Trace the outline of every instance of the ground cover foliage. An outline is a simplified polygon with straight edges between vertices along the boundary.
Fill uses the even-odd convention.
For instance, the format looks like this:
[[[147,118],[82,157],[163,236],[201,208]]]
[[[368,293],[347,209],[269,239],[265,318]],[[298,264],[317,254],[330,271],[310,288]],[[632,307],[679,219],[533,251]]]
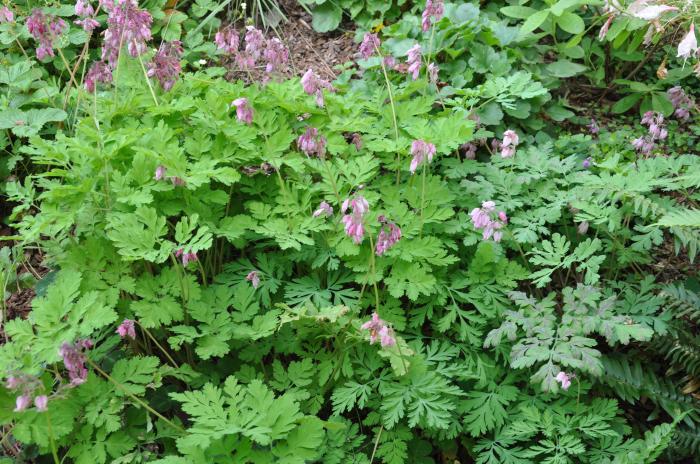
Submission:
[[[357,20],[358,55],[329,83],[312,68],[289,80],[281,77],[293,58],[273,31],[227,26],[260,6],[198,1],[179,6],[156,2],[78,0],[77,4],[13,4],[0,9],[2,168],[9,245],[0,254],[4,295],[28,285],[36,292],[29,314],[11,319],[3,297],[0,402],[1,445],[10,462],[152,463],[616,463],[694,462],[700,454],[700,376],[698,250],[700,235],[697,85],[694,3],[619,2],[428,3],[314,2],[315,20],[327,8],[325,30],[336,28],[344,15]],[[30,253],[40,253],[47,273],[22,273]],[[225,80],[233,69],[245,80]]]

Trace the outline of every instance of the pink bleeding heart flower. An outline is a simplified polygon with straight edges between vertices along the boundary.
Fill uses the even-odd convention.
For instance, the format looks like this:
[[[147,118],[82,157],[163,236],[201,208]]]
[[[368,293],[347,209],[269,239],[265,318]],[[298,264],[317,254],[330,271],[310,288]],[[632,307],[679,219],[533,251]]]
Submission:
[[[48,397],[45,395],[38,395],[34,400],[34,404],[38,412],[43,412],[47,411],[48,401]]]
[[[568,389],[571,385],[571,379],[572,377],[568,374],[562,371],[557,374],[557,375],[555,379],[557,382],[561,383],[561,388],[564,390],[568,390]]]
[[[690,57],[698,52],[698,44],[697,39],[695,33],[695,27],[693,22],[690,27],[688,32],[678,45],[677,56],[686,59]]]
[[[247,98],[242,97],[236,99],[232,101],[231,106],[234,106],[236,109],[236,113],[238,121],[242,122],[249,125],[253,122],[253,110],[249,103]]]
[[[252,284],[253,288],[257,289],[260,284],[260,279],[259,274],[256,270],[249,272],[246,277],[246,280],[250,282]]]
[[[413,140],[411,147],[412,158],[409,169],[411,174],[415,174],[415,172],[420,165],[427,161],[428,163],[432,162],[433,157],[436,152],[436,148],[434,144],[421,140]]]
[[[133,320],[128,319],[124,319],[122,323],[118,327],[115,332],[122,338],[129,337],[132,339],[136,339],[135,324]]]

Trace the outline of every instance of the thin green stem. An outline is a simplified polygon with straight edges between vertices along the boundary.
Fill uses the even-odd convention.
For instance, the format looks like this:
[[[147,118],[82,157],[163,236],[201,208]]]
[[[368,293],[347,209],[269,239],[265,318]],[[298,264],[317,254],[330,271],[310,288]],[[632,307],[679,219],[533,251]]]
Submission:
[[[150,92],[156,106],[158,106],[158,101],[156,96],[152,85],[141,56],[139,53],[138,58],[138,59],[142,69],[144,77],[147,83]]]
[[[400,154],[398,150],[399,133],[394,98],[392,89],[384,61],[384,59],[379,49],[375,43],[375,49],[380,59],[380,62],[386,85],[389,97],[392,114],[393,123],[396,146],[397,154],[397,158],[396,185],[398,186],[400,182]]]
[[[60,48],[56,48],[62,61],[70,77],[70,81],[75,87],[79,89],[79,85],[77,83],[75,79],[74,74],[70,66]]]
[[[374,290],[375,300],[375,307],[378,314],[379,312],[379,298],[378,289],[376,281],[376,274],[375,249],[373,239],[370,233],[369,237],[371,249],[370,250],[370,267],[373,277],[373,282],[372,282]]]
[[[370,462],[370,464],[372,464],[374,460],[375,455],[378,448],[378,446],[383,430],[383,424],[382,424],[377,435],[371,457]]]
[[[423,224],[424,218],[423,220],[425,201],[426,179],[427,173],[426,175],[427,168],[426,163],[427,165],[427,160],[423,160],[422,179],[421,194],[420,217],[420,221],[419,238],[422,238]]]
[[[153,342],[160,350],[168,360],[176,369],[180,367],[177,364],[170,355],[164,348],[156,339],[150,332],[148,329],[147,329],[137,320],[136,322],[142,330]]]
[[[60,464],[60,460],[58,456],[54,435],[52,429],[52,425],[50,417],[50,413],[47,409],[45,412],[47,420],[47,427],[50,445],[54,462],[56,464]]]
[[[104,371],[93,361],[89,358],[86,358],[88,364],[107,380],[114,384],[119,389],[137,403],[143,407],[152,414],[159,418],[176,430],[181,433],[186,433],[186,430],[165,417],[142,400],[133,394],[124,386]]]

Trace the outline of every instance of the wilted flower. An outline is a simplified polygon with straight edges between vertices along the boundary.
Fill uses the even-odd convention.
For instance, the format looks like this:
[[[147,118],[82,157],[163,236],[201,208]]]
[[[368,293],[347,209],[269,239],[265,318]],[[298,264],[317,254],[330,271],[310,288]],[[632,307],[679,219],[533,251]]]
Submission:
[[[110,68],[104,61],[95,61],[86,74],[84,86],[87,91],[91,93],[95,92],[97,83],[101,83],[108,84],[112,82],[113,78],[112,70]]]
[[[475,159],[476,155],[477,145],[473,143],[469,142],[470,143],[465,143],[460,146],[460,147],[464,152],[465,158],[471,160]]]
[[[115,332],[122,338],[129,337],[136,340],[135,323],[133,320],[128,319],[124,319],[122,323],[118,327]]]
[[[236,54],[238,53],[240,37],[239,39],[239,33],[231,28],[228,28],[222,31],[218,31],[215,35],[214,43],[216,44],[217,48],[222,50],[226,53],[231,54]]]
[[[378,50],[380,45],[380,41],[377,35],[369,32],[365,34],[365,35],[361,44],[359,48],[359,54],[363,59],[367,59],[374,55],[377,50]]]
[[[610,15],[604,24],[601,28],[598,35],[599,40],[603,40],[607,34],[612,23],[615,17],[616,16]]]
[[[556,378],[556,381],[561,383],[561,388],[564,390],[568,390],[568,389],[571,385],[571,379],[572,377],[566,373],[562,371],[557,374]]]
[[[501,155],[502,158],[510,158],[515,155],[516,149],[519,143],[519,138],[516,132],[512,130],[506,130],[503,135],[503,140],[500,145]]]
[[[171,176],[169,179],[174,186],[184,186],[186,182],[185,181],[185,180],[177,176]]]
[[[270,73],[286,65],[289,59],[289,49],[277,38],[272,38],[267,43],[267,45],[263,53],[264,58],[267,62],[266,67],[266,73]]]
[[[247,98],[242,97],[234,100],[230,105],[236,107],[236,113],[238,121],[243,122],[247,124],[251,124],[253,119],[253,111],[251,107]]]
[[[485,241],[492,237],[495,242],[500,242],[502,235],[501,229],[508,223],[508,217],[504,211],[500,211],[496,213],[494,201],[486,201],[482,203],[482,207],[473,209],[470,214],[473,225],[477,230],[482,230],[482,236]]]
[[[265,45],[265,38],[263,32],[253,26],[246,26],[245,43],[245,53],[255,62],[259,59],[263,52]]]
[[[257,289],[260,283],[260,278],[258,272],[254,270],[254,271],[249,272],[246,277],[247,282],[248,281],[252,283],[253,288]]]
[[[425,33],[430,29],[431,23],[431,18],[435,18],[435,21],[439,21],[442,17],[444,13],[444,8],[442,0],[427,0],[425,8],[422,14],[422,29]]]
[[[12,10],[5,6],[3,6],[0,10],[0,24],[3,23],[9,23],[14,22],[14,14]]]
[[[591,123],[587,126],[591,135],[597,135],[600,131],[600,129],[597,122],[594,118],[591,118]]]
[[[47,411],[48,401],[48,397],[45,395],[38,395],[34,400],[34,404],[38,412],[43,412]]]
[[[373,344],[379,340],[382,347],[392,346],[396,344],[396,341],[394,337],[393,330],[388,326],[386,322],[382,320],[376,312],[374,312],[370,320],[361,325],[361,329],[365,330],[369,330],[370,336],[370,344]]]
[[[650,5],[633,12],[632,15],[638,18],[643,19],[649,21],[655,20],[665,13],[678,10],[678,8],[666,5]]]
[[[430,63],[428,66],[428,71],[429,79],[432,84],[437,84],[438,80],[438,76],[439,70],[438,66],[434,63]]]
[[[421,62],[422,57],[421,56],[422,50],[420,45],[416,43],[412,48],[408,50],[407,55],[408,72],[412,75],[412,80],[417,80],[420,74]]]
[[[27,409],[31,403],[31,396],[28,394],[24,394],[19,396],[16,398],[16,406],[14,410],[14,412],[19,412],[23,411]]]
[[[77,386],[83,383],[87,380],[88,372],[85,366],[86,358],[84,351],[92,347],[92,342],[89,340],[80,340],[73,344],[67,343],[63,343],[59,350],[59,354],[63,359],[64,365],[68,372],[70,382],[70,386]]]
[[[667,90],[667,95],[674,108],[674,116],[683,121],[690,119],[690,109],[694,107],[694,102],[685,92],[680,86],[676,86]]]
[[[105,0],[101,3],[108,13],[107,28],[104,33],[104,42],[102,50],[102,59],[107,61],[112,68],[116,67],[122,44],[126,44],[128,51],[132,57],[138,57],[147,50],[146,42],[151,39],[151,30],[152,18],[149,12],[139,8],[136,0],[120,0],[115,4],[113,0]]]
[[[314,211],[313,216],[314,217],[318,217],[323,215],[328,216],[332,216],[333,214],[333,207],[329,205],[326,201],[322,201],[320,204],[318,209]]]
[[[173,87],[178,78],[181,71],[180,59],[184,51],[181,43],[178,39],[173,41],[162,43],[149,65],[148,76],[157,78],[163,90],[168,91]]]
[[[198,261],[198,258],[196,252],[184,252],[184,248],[179,248],[181,249],[176,250],[175,255],[176,257],[181,258],[181,259],[183,266],[187,266],[190,262]]]
[[[436,148],[434,144],[421,140],[413,140],[411,147],[411,153],[413,157],[409,169],[412,174],[414,174],[419,165],[425,162],[426,158],[428,163],[431,162],[436,152]]]
[[[698,49],[698,45],[697,40],[695,33],[694,23],[692,22],[688,32],[678,45],[677,56],[686,59],[697,53]]]
[[[351,142],[355,147],[358,151],[361,150],[362,146],[362,137],[360,133],[356,132],[352,134]]]
[[[375,250],[376,256],[381,256],[392,247],[397,242],[400,240],[402,235],[399,226],[392,222],[387,221],[384,216],[380,216],[379,220],[381,224],[381,229],[377,239]]]
[[[307,127],[305,133],[298,138],[297,143],[300,150],[308,156],[314,156],[323,157],[325,154],[325,148],[327,141],[324,137],[319,135],[317,129],[312,127]]]
[[[310,67],[301,79],[301,83],[304,90],[308,95],[316,95],[316,102],[319,107],[324,107],[324,97],[322,91],[324,89],[333,90],[333,88],[329,82],[320,78]]]
[[[344,215],[342,219],[345,226],[345,233],[351,238],[355,244],[360,244],[363,239],[365,230],[363,223],[363,217],[369,210],[369,205],[366,199],[363,196],[359,195],[352,199],[347,199],[342,203],[341,211]],[[353,210],[351,214],[345,214],[349,207]]]
[[[632,141],[632,146],[640,153],[646,155],[650,154],[653,149],[655,145],[654,141],[647,137],[642,136]]]
[[[85,18],[86,17],[93,16],[95,13],[94,9],[91,4],[87,1],[83,0],[77,0],[75,7],[75,13],[77,16]]]
[[[582,221],[577,227],[577,232],[581,235],[585,235],[587,232],[589,228],[589,224],[588,221]]]

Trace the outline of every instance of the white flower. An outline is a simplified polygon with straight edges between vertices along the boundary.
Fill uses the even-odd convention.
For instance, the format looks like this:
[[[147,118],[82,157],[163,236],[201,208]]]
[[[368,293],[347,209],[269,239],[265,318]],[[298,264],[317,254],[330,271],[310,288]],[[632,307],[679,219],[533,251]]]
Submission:
[[[633,12],[633,16],[642,19],[651,21],[657,19],[663,14],[670,11],[678,10],[678,8],[665,5],[652,5],[644,8],[634,13]]]
[[[201,59],[197,62],[201,65],[204,65],[208,62],[204,59]]]
[[[677,57],[688,58],[694,53],[698,51],[698,46],[697,39],[695,35],[694,24],[691,25],[687,34],[678,45],[678,52]]]

